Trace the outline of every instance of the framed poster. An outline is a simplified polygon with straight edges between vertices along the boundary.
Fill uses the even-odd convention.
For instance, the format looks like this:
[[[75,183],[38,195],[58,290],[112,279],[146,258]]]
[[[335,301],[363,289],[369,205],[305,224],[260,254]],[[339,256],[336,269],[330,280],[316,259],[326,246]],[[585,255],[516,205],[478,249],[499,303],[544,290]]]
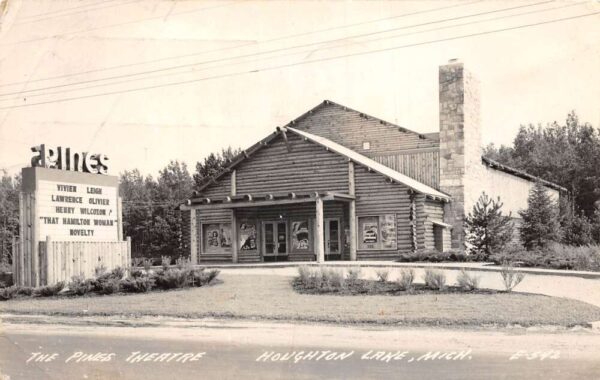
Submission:
[[[240,250],[245,251],[251,251],[257,249],[257,237],[256,222],[246,222],[240,224],[239,229],[239,244]]]
[[[381,216],[379,221],[381,238],[381,249],[397,249],[396,219],[395,214],[387,214]]]
[[[379,222],[378,217],[372,216],[374,217],[368,216],[370,217],[359,217],[359,247],[362,249],[374,249],[378,248],[379,236]]]
[[[292,245],[292,251],[308,251],[310,248],[310,243],[309,224],[308,220],[302,220],[300,221],[292,221],[291,225]]]

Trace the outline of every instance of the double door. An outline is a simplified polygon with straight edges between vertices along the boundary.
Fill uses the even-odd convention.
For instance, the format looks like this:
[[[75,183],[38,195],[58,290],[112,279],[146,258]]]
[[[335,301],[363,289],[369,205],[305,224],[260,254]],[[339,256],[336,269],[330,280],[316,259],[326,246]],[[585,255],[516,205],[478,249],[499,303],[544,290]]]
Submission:
[[[263,252],[265,256],[272,256],[287,255],[288,251],[288,240],[287,221],[278,221],[276,222],[263,222]]]

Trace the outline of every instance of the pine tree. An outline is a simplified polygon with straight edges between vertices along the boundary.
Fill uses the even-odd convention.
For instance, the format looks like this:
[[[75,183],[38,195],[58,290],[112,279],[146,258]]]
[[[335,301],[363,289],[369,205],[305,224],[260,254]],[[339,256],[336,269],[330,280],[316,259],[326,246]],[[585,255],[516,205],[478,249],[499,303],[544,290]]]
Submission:
[[[528,199],[528,208],[519,212],[523,220],[520,230],[521,240],[527,249],[540,248],[545,248],[550,242],[561,241],[560,227],[558,215],[558,208],[556,202],[550,198],[546,189],[541,182],[537,182],[534,187],[530,192]]]
[[[500,251],[503,248],[511,241],[513,233],[513,225],[510,214],[506,216],[502,214],[501,208],[503,204],[498,197],[497,200],[490,198],[484,191],[471,211],[465,219],[467,236],[467,242],[471,247],[470,251],[473,253],[482,254],[486,259],[491,253]]]

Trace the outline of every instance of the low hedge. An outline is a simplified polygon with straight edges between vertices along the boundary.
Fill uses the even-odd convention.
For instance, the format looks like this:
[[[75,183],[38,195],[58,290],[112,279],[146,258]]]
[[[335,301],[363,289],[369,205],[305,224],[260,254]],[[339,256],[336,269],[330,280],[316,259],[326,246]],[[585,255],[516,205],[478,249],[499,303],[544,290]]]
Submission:
[[[543,249],[527,250],[521,247],[515,246],[510,247],[501,253],[491,255],[490,259],[497,264],[501,264],[508,261],[520,266],[535,267],[553,269],[559,269],[589,271],[600,271],[600,246],[594,245],[577,247],[554,243]]]
[[[220,272],[216,270],[205,270],[205,268],[192,268],[188,265],[177,268],[170,268],[153,271],[144,271],[133,268],[128,272],[119,266],[110,272],[98,271],[95,278],[85,278],[76,275],[68,285],[62,282],[52,285],[35,288],[27,287],[13,286],[0,289],[0,301],[31,296],[38,297],[47,297],[59,295],[72,296],[80,296],[88,294],[98,294],[105,295],[117,293],[141,293],[151,291],[155,289],[164,290],[192,287],[201,287],[212,283],[217,277]]]

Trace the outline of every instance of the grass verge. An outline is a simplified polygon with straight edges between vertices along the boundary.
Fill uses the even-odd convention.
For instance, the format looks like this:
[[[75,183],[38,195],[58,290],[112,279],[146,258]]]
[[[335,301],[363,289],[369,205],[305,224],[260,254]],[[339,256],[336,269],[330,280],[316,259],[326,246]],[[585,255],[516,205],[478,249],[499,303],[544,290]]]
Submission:
[[[291,287],[292,278],[272,275],[261,276],[221,274],[222,285],[153,293],[88,297],[11,300],[0,304],[0,311],[4,313],[27,314],[42,314],[72,316],[97,315],[165,316],[189,318],[219,317],[316,322],[389,324],[441,326],[473,326],[492,325],[503,326],[517,324],[524,326],[541,325],[556,325],[563,326],[586,325],[591,321],[600,320],[600,308],[580,301],[531,294],[513,293],[479,294],[475,293],[417,294],[401,296],[379,295],[343,297],[332,295],[311,295],[298,293]]]

